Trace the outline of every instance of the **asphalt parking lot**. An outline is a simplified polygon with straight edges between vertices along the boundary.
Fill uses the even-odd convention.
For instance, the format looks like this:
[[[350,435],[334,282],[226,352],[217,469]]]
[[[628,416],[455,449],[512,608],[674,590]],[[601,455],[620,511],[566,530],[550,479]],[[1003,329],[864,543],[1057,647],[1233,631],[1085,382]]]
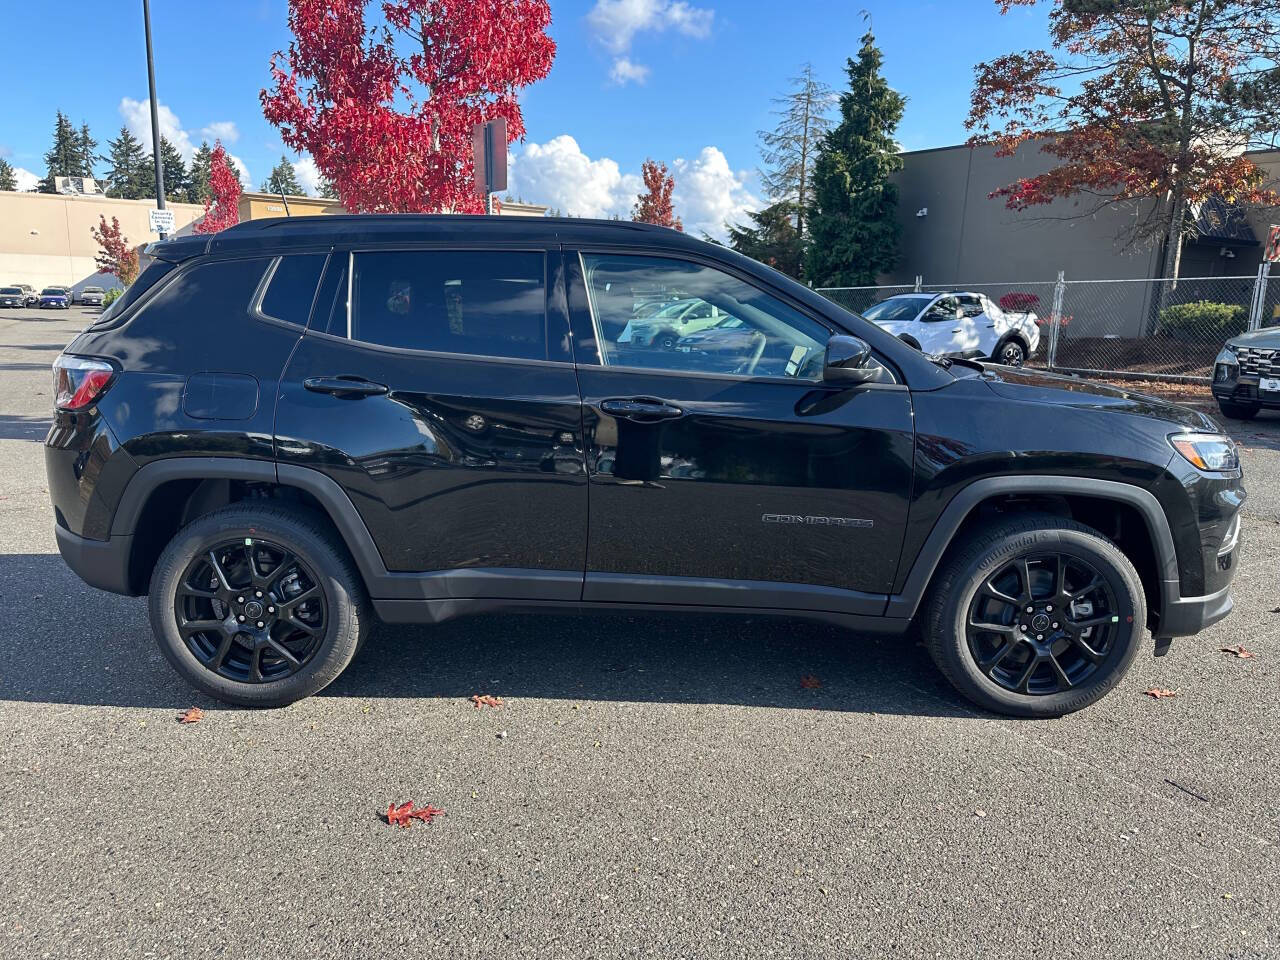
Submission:
[[[951,692],[914,641],[865,639],[812,623],[714,618],[488,616],[427,628],[384,628],[330,690],[287,709],[255,712],[223,708],[195,694],[172,673],[151,640],[143,601],[94,592],[67,570],[56,553],[40,443],[49,419],[50,362],[90,315],[0,311],[0,597],[6,625],[0,645],[0,956],[9,957],[1111,957],[1272,957],[1280,955],[1280,731],[1276,722],[1280,685],[1280,417],[1269,413],[1239,431],[1250,490],[1234,616],[1200,637],[1176,642],[1167,658],[1141,657],[1120,687],[1095,708],[1056,722],[1027,722],[978,714]],[[380,819],[390,800],[442,806],[446,815],[401,831]],[[178,725],[175,715],[194,704],[207,711],[200,724]],[[499,709],[473,707],[473,693],[503,697]],[[1219,651],[1239,643],[1257,654],[1241,660]],[[1178,691],[1157,702],[1141,692],[1154,686]]]

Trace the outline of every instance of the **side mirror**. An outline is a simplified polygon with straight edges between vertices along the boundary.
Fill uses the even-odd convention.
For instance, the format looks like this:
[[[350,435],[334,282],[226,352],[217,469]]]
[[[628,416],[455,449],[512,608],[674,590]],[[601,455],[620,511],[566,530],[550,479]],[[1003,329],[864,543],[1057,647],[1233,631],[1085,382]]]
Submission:
[[[846,335],[837,335],[830,338],[826,346],[823,371],[823,381],[828,384],[850,386],[866,383],[876,378],[879,373],[879,366],[872,361],[871,349],[867,343],[859,338]]]

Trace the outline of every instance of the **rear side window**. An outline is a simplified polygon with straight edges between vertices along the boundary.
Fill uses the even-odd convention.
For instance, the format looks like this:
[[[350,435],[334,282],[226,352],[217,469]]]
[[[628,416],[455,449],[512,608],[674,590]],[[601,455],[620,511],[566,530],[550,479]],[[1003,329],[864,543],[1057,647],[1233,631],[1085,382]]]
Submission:
[[[177,265],[166,261],[154,259],[132,284],[128,286],[120,296],[107,307],[92,327],[98,327],[111,323],[157,283],[175,270]]]
[[[170,315],[175,322],[196,324],[206,329],[215,330],[227,319],[247,315],[260,282],[274,258],[200,262],[182,273],[160,291],[144,308],[147,314],[157,311]]]
[[[547,359],[545,258],[542,252],[438,251],[355,252],[350,307],[350,338],[397,348],[519,359]]]
[[[259,312],[268,318],[306,327],[316,290],[326,258],[325,254],[300,254],[280,257],[274,266],[259,306]]]

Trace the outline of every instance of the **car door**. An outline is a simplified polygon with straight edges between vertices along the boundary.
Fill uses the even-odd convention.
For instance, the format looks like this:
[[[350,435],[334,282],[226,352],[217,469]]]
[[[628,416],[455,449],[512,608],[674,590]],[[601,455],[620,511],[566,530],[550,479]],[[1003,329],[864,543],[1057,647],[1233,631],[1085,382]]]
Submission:
[[[342,486],[372,536],[398,596],[407,599],[506,598],[576,600],[580,597],[586,540],[587,487],[581,442],[580,400],[569,349],[563,298],[549,297],[546,249],[411,248],[338,250],[330,259],[310,326],[289,363],[280,394],[276,432],[279,462],[318,469]]]
[[[585,600],[826,610],[881,615],[896,570],[910,494],[913,441],[910,393],[886,366],[881,382],[854,388],[833,389],[820,382],[823,354],[832,327],[784,296],[710,260],[684,255],[571,249],[565,253],[591,489]],[[716,335],[694,338],[674,351],[617,341],[642,305],[638,292],[655,290],[702,298],[742,322]]]

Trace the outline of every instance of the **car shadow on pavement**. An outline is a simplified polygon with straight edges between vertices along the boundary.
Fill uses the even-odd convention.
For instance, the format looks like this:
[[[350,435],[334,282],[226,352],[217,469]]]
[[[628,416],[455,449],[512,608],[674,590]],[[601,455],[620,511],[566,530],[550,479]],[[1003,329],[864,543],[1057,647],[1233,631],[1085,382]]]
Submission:
[[[377,625],[372,637],[345,673],[318,697],[389,698],[466,698],[478,693],[514,698],[712,704],[937,716],[974,715],[945,684],[914,637],[874,637],[853,634],[832,626],[782,618],[705,615],[633,615],[590,612],[579,615],[487,615],[464,618],[433,627]],[[148,625],[145,599],[120,597],[86,587],[56,555],[0,555],[0,598],[21,628],[8,630],[0,649],[0,700],[181,709],[194,703],[211,710],[219,706],[182,682],[160,654]]]

